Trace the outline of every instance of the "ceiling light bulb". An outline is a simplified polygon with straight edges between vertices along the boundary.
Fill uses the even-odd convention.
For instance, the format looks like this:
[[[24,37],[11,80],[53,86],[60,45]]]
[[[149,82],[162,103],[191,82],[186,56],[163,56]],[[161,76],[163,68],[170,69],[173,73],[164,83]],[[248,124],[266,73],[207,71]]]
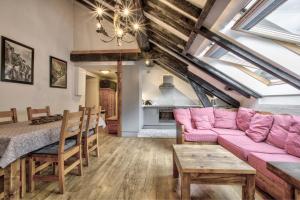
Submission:
[[[97,26],[97,29],[100,29],[101,27],[101,25],[99,21],[96,26]]]
[[[101,74],[107,74],[111,72],[108,70],[103,70],[99,72],[103,73]]]
[[[96,10],[98,15],[101,16],[103,14],[104,10],[100,7],[99,6]]]
[[[136,31],[140,29],[140,25],[138,23],[134,23],[133,26],[134,30]]]
[[[122,29],[118,29],[117,31],[117,35],[118,37],[122,37],[123,35],[123,30]]]
[[[147,59],[145,62],[146,65],[149,65],[150,64],[150,60]]]
[[[129,16],[130,11],[128,10],[130,9],[126,8],[123,10],[124,17],[125,15],[126,17]]]

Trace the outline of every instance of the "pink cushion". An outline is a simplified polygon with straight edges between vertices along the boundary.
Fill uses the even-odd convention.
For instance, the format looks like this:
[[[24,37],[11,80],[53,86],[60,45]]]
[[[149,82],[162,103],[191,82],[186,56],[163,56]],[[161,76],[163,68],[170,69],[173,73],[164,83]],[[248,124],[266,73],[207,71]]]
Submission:
[[[298,116],[293,116],[292,119],[291,128],[290,126],[288,138],[285,145],[285,148],[287,152],[288,153],[295,156],[300,157],[300,117]]]
[[[229,135],[238,136],[242,136],[246,134],[242,131],[240,130],[229,129],[213,128],[212,130],[218,134],[219,135]]]
[[[215,118],[215,122],[214,127],[217,128],[237,129],[236,120],[236,118],[237,112],[226,109],[216,109],[214,110]]]
[[[259,143],[257,143],[250,139],[249,137],[245,136],[241,136],[223,135],[219,135],[218,138],[218,143],[233,153],[240,158],[244,160],[247,160],[248,155],[252,152],[268,153],[275,154],[287,154],[284,150],[271,145],[263,142]]]
[[[256,112],[252,109],[240,107],[238,111],[236,120],[237,124],[237,126],[240,130],[245,131],[249,128],[252,116],[253,117],[255,113]]]
[[[214,132],[210,130],[200,130],[194,129],[184,133],[184,137],[186,141],[199,142],[217,142],[217,139],[218,135]]]
[[[176,121],[177,122],[183,125],[184,125],[185,130],[190,130],[194,128],[192,128],[191,117],[190,111],[189,109],[185,109],[179,108],[181,109],[174,109],[173,111],[174,117]]]
[[[268,143],[280,148],[284,148],[285,147],[285,143],[288,136],[290,127],[292,123],[292,117],[289,115],[274,115],[274,122],[269,134],[267,140]]]
[[[292,122],[290,127],[289,132],[300,133],[300,116],[292,116]]]
[[[248,130],[246,130],[246,135],[250,137],[253,141],[257,142],[261,142],[265,140],[267,137],[270,130],[272,126],[273,120],[273,116],[271,115],[264,115],[256,113],[254,116],[251,120],[251,122]]]
[[[267,162],[300,162],[300,158],[295,157],[287,154],[276,154],[258,153],[251,153],[248,157],[248,163],[252,166],[257,170],[276,183],[285,184],[285,181],[280,178],[267,169],[267,165],[266,167]]]
[[[203,116],[198,116],[194,119],[194,123],[196,127],[196,129],[203,130],[211,129],[212,127],[211,122],[210,124],[209,117],[205,115]]]
[[[213,127],[215,121],[214,116],[214,109],[212,107],[208,107],[206,108],[190,108],[191,118],[192,116],[192,121],[198,120],[196,119],[200,116],[208,116],[210,122]]]
[[[290,154],[294,156],[300,157],[300,133],[289,133],[288,139],[287,139],[285,148],[288,154]]]

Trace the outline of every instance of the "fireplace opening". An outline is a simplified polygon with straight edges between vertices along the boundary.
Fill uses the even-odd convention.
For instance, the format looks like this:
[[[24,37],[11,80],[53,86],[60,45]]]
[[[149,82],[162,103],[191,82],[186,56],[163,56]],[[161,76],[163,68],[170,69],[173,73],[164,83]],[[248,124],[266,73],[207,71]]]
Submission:
[[[165,108],[163,109],[159,109],[159,121],[162,122],[174,122],[175,120],[173,113],[173,109],[169,108],[171,109],[167,109]]]

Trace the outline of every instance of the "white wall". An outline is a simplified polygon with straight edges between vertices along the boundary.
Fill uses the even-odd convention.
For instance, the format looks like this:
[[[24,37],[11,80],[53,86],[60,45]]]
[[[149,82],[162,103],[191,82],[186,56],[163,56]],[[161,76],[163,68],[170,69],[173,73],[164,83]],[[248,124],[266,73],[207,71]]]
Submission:
[[[34,59],[34,85],[29,85],[4,82],[0,82],[0,110],[7,110],[12,107],[17,107],[19,120],[26,120],[26,106],[39,107],[50,106],[52,113],[62,113],[63,109],[77,110],[79,104],[84,104],[84,97],[79,97],[74,95],[74,66],[69,59],[71,50],[73,50],[73,0],[53,0],[49,1],[33,0],[19,1],[21,0],[0,0],[0,35],[4,36],[25,44],[34,48],[35,52]],[[68,61],[68,89],[49,88],[49,55]]]
[[[74,50],[107,50],[120,49],[120,48],[117,44],[116,40],[113,41],[108,43],[102,42],[99,38],[98,34],[96,32],[96,21],[94,13],[93,12],[82,5],[78,3],[75,3],[74,18],[75,19],[74,24]],[[136,40],[135,41],[131,43],[127,43],[123,42],[122,47],[122,49],[137,49],[139,48],[137,43]],[[105,27],[111,27],[111,28],[108,33],[112,36],[112,24],[109,22],[105,20],[104,23],[105,23]],[[128,36],[127,40],[131,40],[133,38],[129,37]]]
[[[142,61],[138,61],[135,65],[131,66],[122,66],[123,71],[122,72],[122,114],[121,112],[122,118],[122,136],[127,137],[136,137],[140,129],[141,125],[141,118],[140,116],[141,112],[140,108],[141,106],[140,83],[140,68],[144,66]]]
[[[197,96],[190,84],[175,76],[166,70],[156,65],[151,68],[147,67],[143,67],[141,71],[142,79],[142,100],[152,100],[153,104],[160,105],[197,105],[201,104],[199,101]],[[174,78],[174,82],[175,88],[166,90],[159,89],[159,86],[162,84],[164,75],[172,75]]]

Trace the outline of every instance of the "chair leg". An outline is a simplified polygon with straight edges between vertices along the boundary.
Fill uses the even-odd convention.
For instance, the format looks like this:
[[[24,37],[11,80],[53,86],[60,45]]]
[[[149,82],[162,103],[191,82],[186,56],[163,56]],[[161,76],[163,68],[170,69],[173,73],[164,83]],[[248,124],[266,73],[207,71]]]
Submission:
[[[95,150],[96,152],[96,157],[98,157],[98,159],[100,155],[99,150],[99,136],[98,135],[100,134],[97,134],[96,139],[96,144],[97,146]]]
[[[59,186],[59,190],[60,194],[64,194],[65,186],[65,182],[64,167],[64,160],[59,160],[58,164],[58,168],[59,184],[58,182]]]
[[[85,157],[85,165],[88,166],[89,164],[89,155],[88,146],[88,142],[87,138],[84,139],[84,143],[83,148],[85,149],[83,149]]]
[[[53,175],[56,175],[56,163],[53,163],[52,166],[52,171]]]
[[[20,197],[23,198],[26,192],[26,158],[22,158],[20,162],[20,167],[21,171],[20,169],[21,175],[21,188]]]
[[[33,192],[35,188],[35,185],[34,178],[33,178],[35,174],[35,162],[33,158],[31,156],[29,159],[29,192]]]
[[[77,155],[78,158],[80,162],[78,166],[78,175],[81,176],[83,175],[82,160],[82,151],[80,147],[80,150],[78,154]]]

